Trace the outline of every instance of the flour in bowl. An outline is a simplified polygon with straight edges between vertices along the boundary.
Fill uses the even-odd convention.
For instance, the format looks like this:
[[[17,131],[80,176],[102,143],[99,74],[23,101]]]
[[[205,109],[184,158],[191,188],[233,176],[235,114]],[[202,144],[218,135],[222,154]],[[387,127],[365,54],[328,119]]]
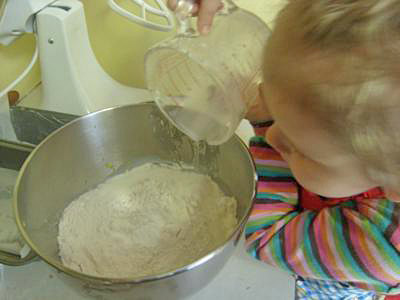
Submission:
[[[236,214],[236,202],[234,198],[225,196],[218,186],[210,177],[163,164],[152,164],[148,163],[107,180],[96,188],[80,196],[65,209],[59,224],[58,242],[60,254],[63,264],[75,270],[91,275],[114,278],[138,277],[167,272],[183,266],[205,255],[219,245],[231,235],[237,223]]]

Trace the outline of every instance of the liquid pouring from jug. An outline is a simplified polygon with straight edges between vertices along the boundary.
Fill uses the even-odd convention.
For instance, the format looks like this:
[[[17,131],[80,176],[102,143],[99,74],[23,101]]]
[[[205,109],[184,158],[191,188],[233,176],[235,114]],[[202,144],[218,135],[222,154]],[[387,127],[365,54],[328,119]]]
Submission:
[[[258,86],[262,79],[262,56],[270,31],[264,22],[253,14],[238,7],[231,1],[224,1],[224,8],[215,18],[211,32],[205,36],[198,33],[192,25],[191,12],[195,4],[195,0],[179,0],[175,12],[178,25],[176,36],[165,40],[152,47],[147,53],[145,59],[145,73],[147,85],[152,94],[155,101],[162,112],[175,126],[196,141],[204,140],[211,145],[221,144],[229,140],[246,114],[248,108],[258,95]]]

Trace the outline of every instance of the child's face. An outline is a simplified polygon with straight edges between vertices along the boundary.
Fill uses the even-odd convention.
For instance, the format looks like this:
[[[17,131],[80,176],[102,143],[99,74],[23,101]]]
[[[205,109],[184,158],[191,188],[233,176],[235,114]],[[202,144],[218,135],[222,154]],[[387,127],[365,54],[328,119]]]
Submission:
[[[262,89],[262,97],[272,117],[275,121],[271,128],[267,131],[266,139],[282,156],[288,163],[295,177],[302,186],[318,194],[329,197],[341,197],[353,195],[367,190],[376,186],[366,175],[362,165],[357,158],[347,151],[338,137],[321,126],[321,121],[318,116],[305,106],[303,99],[307,94],[307,86],[313,83],[333,79],[336,67],[334,61],[325,60],[321,63],[319,59],[296,52],[296,48],[288,47],[285,39],[273,37],[269,40],[264,66],[264,83]],[[278,34],[279,30],[272,34]]]

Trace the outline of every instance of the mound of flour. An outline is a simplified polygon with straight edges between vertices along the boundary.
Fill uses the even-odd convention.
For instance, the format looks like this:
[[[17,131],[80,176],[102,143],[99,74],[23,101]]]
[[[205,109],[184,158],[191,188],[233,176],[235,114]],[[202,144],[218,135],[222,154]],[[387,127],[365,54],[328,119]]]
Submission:
[[[143,276],[170,271],[186,264],[206,254],[230,235],[237,223],[236,216],[236,200],[223,194],[217,185],[210,177],[161,164],[145,164],[108,180],[94,189],[82,195],[66,208],[59,223],[59,233],[58,237],[59,251],[63,264],[78,271],[93,275],[115,278]]]

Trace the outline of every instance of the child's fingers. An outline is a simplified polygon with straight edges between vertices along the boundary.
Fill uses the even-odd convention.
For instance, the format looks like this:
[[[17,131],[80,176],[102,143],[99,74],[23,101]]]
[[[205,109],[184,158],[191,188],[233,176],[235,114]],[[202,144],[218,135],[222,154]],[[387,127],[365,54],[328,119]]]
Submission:
[[[198,20],[197,24],[199,32],[202,34],[208,34],[211,29],[213,19],[216,13],[224,7],[223,3],[219,0],[197,0],[192,9],[191,14],[193,16],[198,16]],[[168,7],[173,11],[175,11],[178,5],[178,0],[168,0],[167,3]],[[180,1],[186,1],[182,0]]]
[[[200,5],[198,13],[198,29],[201,34],[207,34],[210,32],[213,20],[213,19],[215,15],[221,7],[221,1],[219,0],[201,0]]]
[[[175,11],[175,10],[177,6],[177,0],[168,0],[167,3],[167,5],[169,8],[170,9],[173,11]]]
[[[193,16],[197,16],[199,11],[199,5],[196,3],[195,3],[192,9],[191,15]]]
[[[256,122],[272,120],[272,117],[267,107],[265,102],[266,100],[262,86],[260,83],[259,88],[259,93],[256,99],[248,109],[248,111],[245,118],[249,120],[251,122]]]
[[[196,3],[193,8],[192,12],[192,16],[198,16],[199,9],[199,5]],[[224,4],[222,3],[220,3],[220,5],[217,10],[217,12],[218,12],[224,8]]]

